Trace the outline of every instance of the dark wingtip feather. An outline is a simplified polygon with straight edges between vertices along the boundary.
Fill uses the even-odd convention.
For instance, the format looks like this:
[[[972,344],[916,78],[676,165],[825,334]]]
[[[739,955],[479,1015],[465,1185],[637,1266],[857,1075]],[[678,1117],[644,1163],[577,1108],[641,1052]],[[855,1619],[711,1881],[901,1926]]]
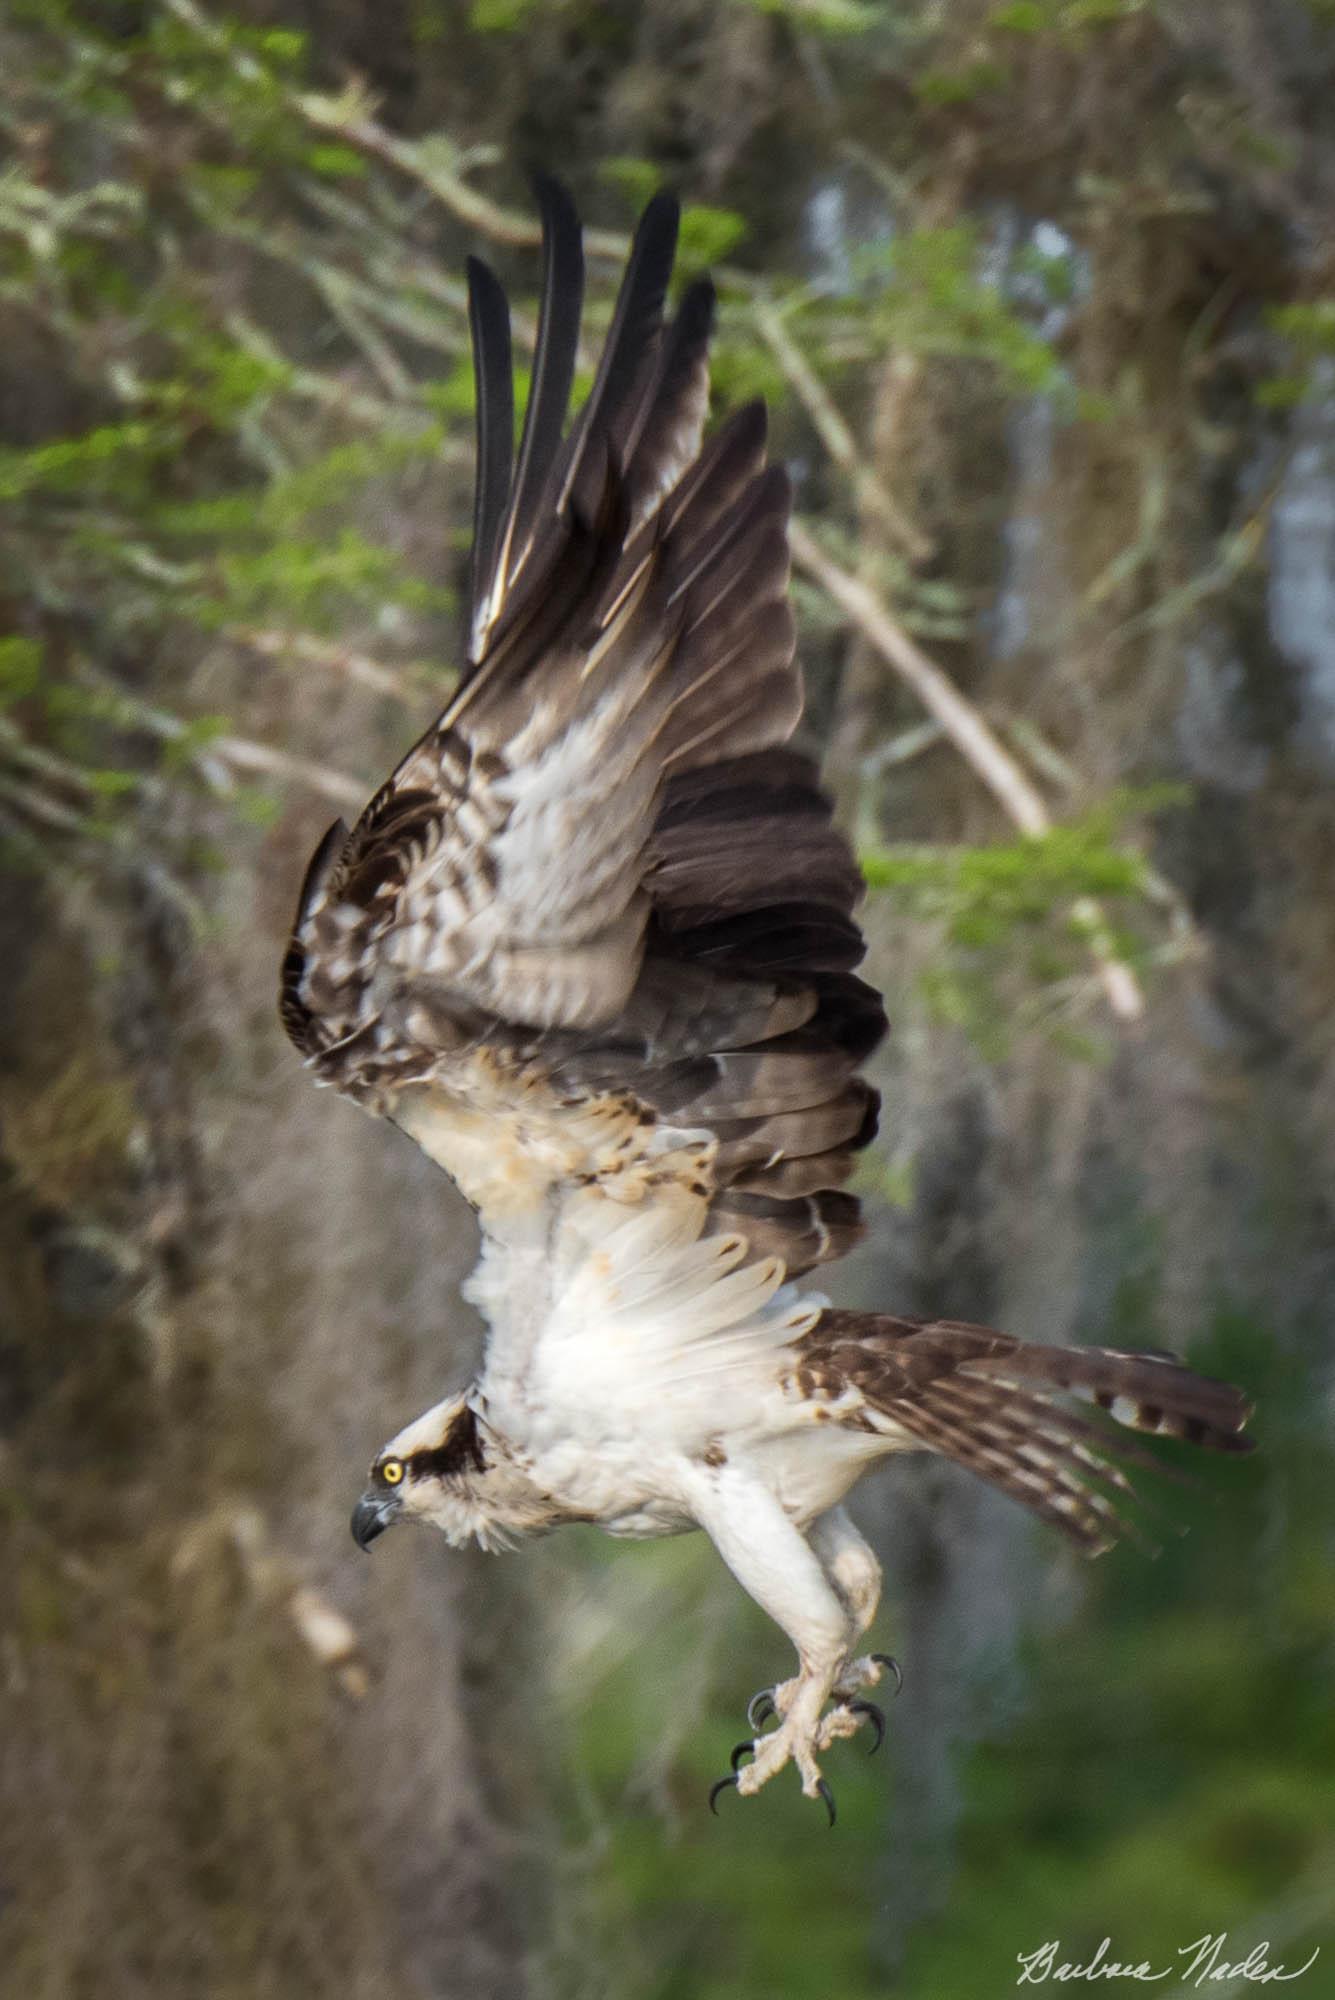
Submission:
[[[717,308],[717,292],[712,278],[704,276],[693,281],[682,294],[674,323],[680,326],[682,341],[701,337],[712,331]]]
[[[514,401],[510,317],[507,297],[496,275],[481,259],[467,259],[470,329],[476,390],[476,428],[477,450],[470,607],[474,619],[491,581],[510,486],[514,444]]]
[[[624,445],[625,464],[636,466],[636,484],[657,483],[660,461],[672,451],[673,433],[688,409],[694,385],[699,384],[702,420],[708,397],[707,359],[716,314],[716,293],[708,278],[695,281],[684,293],[664,337],[657,371],[647,394],[643,397]]]
[[[571,436],[559,505],[572,495],[578,497],[583,480],[583,461],[590,447],[605,438],[615,462],[624,463],[639,409],[661,345],[665,301],[675,258],[680,209],[676,197],[661,191],[648,202],[637,224],[593,385]]]
[[[545,234],[552,222],[567,228],[579,229],[578,213],[573,197],[565,183],[537,164],[529,166],[526,176]]]
[[[656,271],[670,273],[675,257],[681,210],[679,198],[670,189],[658,189],[646,204],[636,225],[627,272],[634,273],[638,263]]]
[[[653,322],[660,319],[675,259],[680,217],[680,202],[670,191],[660,190],[648,201],[636,225],[603,357],[609,371],[618,366],[618,336],[634,329],[636,321]]]
[[[541,170],[532,173],[531,184],[541,218],[544,250],[542,294],[530,392],[526,408],[507,537],[509,550],[522,550],[534,527],[548,477],[560,447],[574,375],[583,300],[584,270],[582,231],[574,201],[564,184]]]

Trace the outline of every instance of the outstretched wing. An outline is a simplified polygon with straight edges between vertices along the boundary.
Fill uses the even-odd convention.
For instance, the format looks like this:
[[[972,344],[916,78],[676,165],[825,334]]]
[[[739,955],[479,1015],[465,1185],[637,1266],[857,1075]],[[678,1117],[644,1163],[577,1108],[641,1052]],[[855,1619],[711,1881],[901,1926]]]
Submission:
[[[1234,1387],[1197,1374],[1168,1355],[1032,1344],[985,1326],[825,1308],[814,1326],[794,1343],[790,1385],[818,1419],[925,1447],[947,1456],[1029,1507],[1093,1555],[1136,1526],[1130,1506],[1136,1495],[1124,1467],[1170,1470],[1126,1435],[1130,1431],[1170,1437],[1222,1452],[1247,1453],[1254,1441],[1242,1434],[1251,1405]],[[1095,1405],[1093,1416],[1069,1408],[1064,1398]]]
[[[515,456],[508,305],[494,275],[476,261],[469,270],[477,385],[478,462],[469,661],[454,699],[349,830],[336,825],[310,864],[284,969],[282,1018],[319,1078],[402,1124],[457,1180],[491,1229],[545,1201],[552,1186],[647,1172],[667,1133],[708,1134],[693,1172],[711,1198],[711,1226],[743,1233],[754,1255],[780,1255],[790,1275],[846,1249],[857,1229],[857,1204],[838,1188],[875,1126],[876,1097],[856,1071],[885,1028],[879,998],[852,974],[864,947],[851,915],[860,881],[808,758],[787,747],[803,705],[787,591],[788,481],[766,463],[764,406],[741,409],[702,450],[713,288],[691,285],[669,324],[663,314],[678,228],[676,202],[659,195],[641,217],[593,390],[567,434],[566,415],[578,341],[583,279],[579,223],[564,189],[543,179],[544,280],[532,385]]]

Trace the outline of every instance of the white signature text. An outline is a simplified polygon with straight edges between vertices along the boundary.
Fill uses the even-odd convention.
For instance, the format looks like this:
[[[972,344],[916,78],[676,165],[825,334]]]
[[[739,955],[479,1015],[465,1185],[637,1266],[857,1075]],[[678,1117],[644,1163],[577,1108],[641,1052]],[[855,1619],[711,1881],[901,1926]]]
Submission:
[[[1061,1940],[1049,1940],[1032,1952],[1017,1954],[1017,1986],[1054,1982],[1127,1980],[1151,1984],[1175,1976],[1183,1983],[1202,1988],[1216,1982],[1243,1980],[1263,1985],[1297,1980],[1311,1968],[1321,1952],[1318,1945],[1302,1965],[1289,1970],[1283,1963],[1270,1963],[1270,1941],[1259,1942],[1242,1959],[1230,1956],[1228,1933],[1207,1934],[1176,1951],[1177,1964],[1157,1966],[1146,1960],[1122,1960],[1112,1955],[1112,1939],[1105,1937],[1089,1959],[1084,1962],[1063,1958]]]

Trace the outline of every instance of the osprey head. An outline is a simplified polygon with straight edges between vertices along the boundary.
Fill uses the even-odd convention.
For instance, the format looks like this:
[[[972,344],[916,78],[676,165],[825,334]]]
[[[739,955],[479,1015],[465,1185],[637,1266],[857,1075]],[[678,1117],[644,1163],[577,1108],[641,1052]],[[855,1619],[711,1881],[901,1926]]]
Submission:
[[[485,1473],[489,1462],[483,1447],[479,1418],[464,1394],[441,1402],[404,1429],[379,1453],[371,1469],[370,1483],[354,1509],[350,1527],[355,1541],[364,1549],[397,1519],[427,1520],[442,1528],[452,1542],[461,1542],[477,1531],[480,1514],[486,1514],[477,1476]]]

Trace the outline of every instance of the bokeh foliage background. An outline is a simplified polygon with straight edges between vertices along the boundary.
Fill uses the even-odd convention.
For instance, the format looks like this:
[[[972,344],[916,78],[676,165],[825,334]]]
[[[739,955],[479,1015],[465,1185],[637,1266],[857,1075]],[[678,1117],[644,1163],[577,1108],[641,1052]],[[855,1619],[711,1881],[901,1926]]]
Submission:
[[[12,0],[0,24],[0,989],[0,1352],[1,1992],[18,1996],[611,1995],[989,1996],[1046,1937],[1160,1964],[1209,1931],[1301,1966],[1303,2000],[1335,1992],[1335,1519],[1330,1416],[1335,1263],[1335,275],[1335,18],[1325,0],[632,0],[282,0],[245,7]],[[834,1836],[792,1788],[709,1820],[701,1802],[783,1648],[696,1540],[626,1550],[574,1532],[500,1563],[406,1540],[355,1561],[345,1513],[378,1441],[467,1369],[477,1333],[453,1289],[471,1254],[471,1221],[412,1150],[307,1087],[272,1015],[278,953],[304,856],[335,810],[355,808],[449,687],[468,534],[472,418],[461,259],[481,248],[515,289],[522,359],[537,274],[524,162],[564,173],[591,220],[591,358],[637,203],[665,178],[688,199],[682,265],[720,278],[716,411],[760,390],[798,484],[797,589],[815,735],[867,870],[874,971],[892,998],[885,1132],[864,1181],[874,1223],[840,1298],[988,1318],[1036,1336],[1171,1346],[1256,1394],[1263,1453],[1164,1492],[1160,1557],[1124,1549],[1089,1569],[945,1467],[884,1474],[858,1502],[891,1572],[881,1631],[908,1673],[882,1760],[844,1753]]]

